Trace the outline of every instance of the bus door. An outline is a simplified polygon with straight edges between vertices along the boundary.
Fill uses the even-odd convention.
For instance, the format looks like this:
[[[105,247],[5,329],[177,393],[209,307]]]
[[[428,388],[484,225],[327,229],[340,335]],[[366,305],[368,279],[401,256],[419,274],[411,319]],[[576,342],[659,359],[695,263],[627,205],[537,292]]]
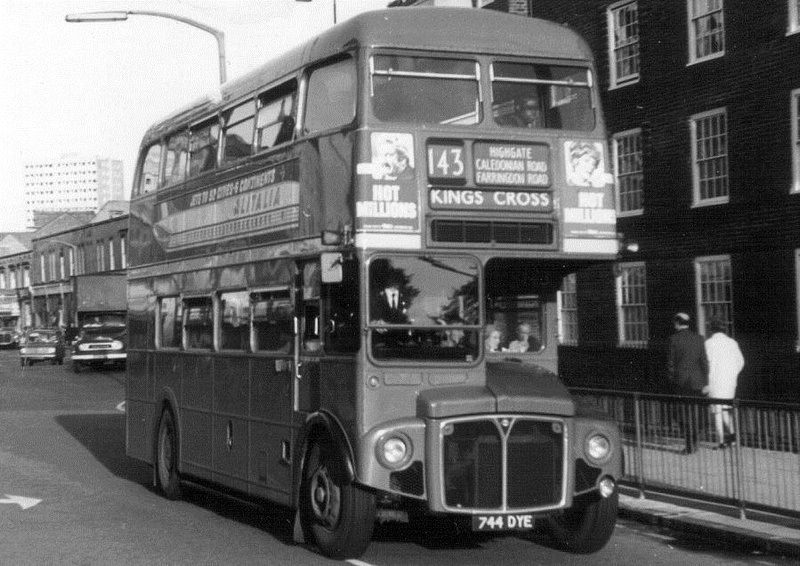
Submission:
[[[320,263],[316,260],[299,264],[296,287],[295,338],[295,377],[293,390],[294,394],[294,411],[305,414],[319,408],[320,359],[321,349],[321,330],[320,307],[321,292]]]

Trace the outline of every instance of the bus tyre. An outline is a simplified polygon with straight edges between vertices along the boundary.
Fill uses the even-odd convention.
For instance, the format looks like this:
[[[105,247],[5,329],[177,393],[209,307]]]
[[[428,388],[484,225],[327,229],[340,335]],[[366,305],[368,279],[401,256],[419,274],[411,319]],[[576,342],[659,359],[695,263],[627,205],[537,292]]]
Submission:
[[[81,368],[81,363],[73,360],[72,365],[72,371],[77,374],[81,372],[82,366]]]
[[[173,500],[180,498],[181,494],[180,480],[177,469],[178,453],[178,439],[172,410],[166,409],[162,413],[158,428],[155,465],[157,486],[166,498]]]
[[[576,554],[586,554],[596,552],[603,548],[613,533],[616,521],[618,509],[618,494],[616,490],[610,498],[603,498],[596,492],[576,497],[573,502],[573,506],[548,519],[548,528],[550,536],[559,549]]]
[[[361,556],[371,541],[375,518],[375,496],[354,483],[345,481],[343,457],[333,447],[326,437],[311,445],[303,474],[299,504],[302,524],[306,539],[316,544],[322,554],[333,559],[355,558]]]

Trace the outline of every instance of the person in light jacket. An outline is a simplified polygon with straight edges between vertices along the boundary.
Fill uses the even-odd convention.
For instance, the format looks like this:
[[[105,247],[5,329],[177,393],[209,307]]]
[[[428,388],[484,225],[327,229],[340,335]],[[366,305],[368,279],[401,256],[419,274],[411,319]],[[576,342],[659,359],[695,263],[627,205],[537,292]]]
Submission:
[[[726,334],[726,323],[719,318],[712,318],[707,325],[710,336],[705,342],[705,348],[709,366],[709,384],[702,390],[709,398],[730,399],[735,398],[738,376],[744,366],[744,359],[737,342]],[[731,445],[735,440],[735,431],[733,425],[730,405],[717,404],[710,407],[715,419],[715,425],[719,443],[718,448],[725,448]]]

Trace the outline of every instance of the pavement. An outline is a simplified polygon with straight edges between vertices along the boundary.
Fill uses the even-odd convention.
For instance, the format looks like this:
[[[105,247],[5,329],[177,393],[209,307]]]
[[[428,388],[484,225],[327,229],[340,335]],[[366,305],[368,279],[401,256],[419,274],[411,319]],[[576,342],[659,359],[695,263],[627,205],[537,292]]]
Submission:
[[[733,517],[722,511],[708,508],[707,504],[685,500],[678,504],[651,497],[644,498],[637,496],[634,490],[623,489],[620,494],[619,509],[620,517],[707,539],[712,539],[717,542],[729,543],[733,546],[759,551],[766,554],[800,558],[800,520],[772,517],[764,517],[768,520],[757,520],[750,518],[739,518],[736,510]],[[625,494],[628,490],[634,495]]]

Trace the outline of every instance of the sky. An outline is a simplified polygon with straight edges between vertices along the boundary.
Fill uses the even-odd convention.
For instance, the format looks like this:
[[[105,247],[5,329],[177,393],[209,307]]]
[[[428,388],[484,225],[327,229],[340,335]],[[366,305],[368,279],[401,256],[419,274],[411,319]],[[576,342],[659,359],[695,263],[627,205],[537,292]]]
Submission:
[[[214,35],[193,26],[166,18],[138,15],[121,22],[66,23],[64,15],[93,11],[138,10],[166,12],[186,17],[225,32],[227,80],[232,80],[333,25],[335,10],[337,23],[365,11],[385,8],[390,0],[127,0],[2,0],[0,10],[0,123],[5,130],[0,149],[0,232],[24,230],[24,163],[41,160],[54,161],[63,155],[98,156],[124,160],[125,190],[129,194],[141,136],[152,123],[206,94],[217,91],[219,83],[219,55]]]

